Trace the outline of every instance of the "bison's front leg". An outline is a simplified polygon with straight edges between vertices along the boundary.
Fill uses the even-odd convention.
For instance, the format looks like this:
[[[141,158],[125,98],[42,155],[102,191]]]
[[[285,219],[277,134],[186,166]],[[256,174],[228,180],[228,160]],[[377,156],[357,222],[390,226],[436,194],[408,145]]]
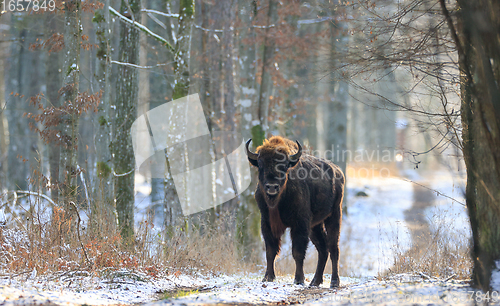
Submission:
[[[266,249],[267,269],[263,281],[266,282],[270,282],[274,281],[275,277],[274,263],[276,257],[279,252],[280,248],[280,237],[277,238],[273,236],[270,227],[268,223],[262,220],[261,230],[262,228],[262,233],[264,238]]]
[[[296,264],[296,268],[295,277],[294,283],[302,285],[304,284],[304,278],[303,265],[309,240],[309,227],[306,223],[295,227],[291,229],[292,247],[292,254]]]

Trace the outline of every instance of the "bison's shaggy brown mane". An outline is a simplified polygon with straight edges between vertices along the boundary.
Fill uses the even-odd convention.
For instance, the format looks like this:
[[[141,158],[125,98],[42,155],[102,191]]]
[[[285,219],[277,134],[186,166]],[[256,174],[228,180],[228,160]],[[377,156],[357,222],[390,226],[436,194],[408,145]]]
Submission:
[[[259,153],[267,153],[280,152],[289,155],[293,154],[299,149],[296,143],[290,140],[284,138],[280,136],[272,136],[269,140],[265,138],[263,145],[257,147],[256,152]]]

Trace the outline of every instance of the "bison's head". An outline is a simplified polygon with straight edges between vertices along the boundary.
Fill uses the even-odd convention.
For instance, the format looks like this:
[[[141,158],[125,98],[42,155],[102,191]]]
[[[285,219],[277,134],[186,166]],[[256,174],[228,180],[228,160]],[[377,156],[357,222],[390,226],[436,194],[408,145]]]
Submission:
[[[298,162],[302,153],[302,148],[299,142],[294,143],[280,137],[273,137],[262,146],[259,147],[256,153],[249,151],[250,138],[246,144],[246,150],[249,162],[254,166],[258,167],[260,188],[264,191],[269,199],[275,198],[283,190],[286,183],[287,176],[286,175],[288,170],[294,167]],[[291,150],[297,150],[296,154],[291,154]]]

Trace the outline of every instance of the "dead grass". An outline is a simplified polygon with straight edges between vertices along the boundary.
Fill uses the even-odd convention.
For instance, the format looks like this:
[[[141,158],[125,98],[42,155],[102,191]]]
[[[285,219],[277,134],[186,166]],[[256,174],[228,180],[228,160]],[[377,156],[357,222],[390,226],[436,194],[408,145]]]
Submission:
[[[447,211],[439,211],[434,217],[427,232],[424,232],[414,239],[410,248],[405,250],[395,243],[394,249],[395,255],[393,267],[388,271],[384,272],[381,276],[385,276],[404,273],[411,273],[419,275],[425,278],[429,278],[446,279],[451,278],[463,280],[470,279],[472,271],[471,249],[470,234],[467,229],[460,229],[454,228],[452,224],[446,221]]]
[[[193,223],[188,219],[183,226],[171,230],[169,234],[153,230],[150,222],[143,222],[137,230],[133,247],[124,244],[116,226],[97,226],[101,231],[97,234],[94,230],[81,224],[80,229],[76,225],[77,216],[69,213],[59,207],[48,209],[43,199],[25,198],[25,202],[18,201],[17,205],[25,208],[14,207],[3,212],[8,217],[7,222],[0,224],[0,274],[6,275],[66,273],[70,271],[85,271],[93,275],[101,275],[123,270],[139,272],[154,277],[167,273],[178,275],[197,271],[217,274],[221,272],[230,273],[240,270],[249,270],[252,265],[241,260],[234,232],[234,221],[228,216],[219,217],[213,224],[199,222]],[[103,220],[86,220],[89,224],[106,222]],[[9,198],[3,197],[4,203]]]
[[[212,223],[205,221],[197,221],[192,223],[187,230],[184,228],[175,230],[171,236],[164,240],[164,260],[171,269],[182,269],[185,271],[194,270],[209,272],[216,274],[223,273],[234,273],[240,271],[250,271],[255,269],[255,263],[242,260],[242,256],[239,250],[238,243],[235,233],[235,219],[231,214],[227,213],[220,216]]]
[[[139,258],[122,245],[120,235],[116,232],[105,233],[99,238],[94,237],[87,229],[80,229],[80,238],[73,217],[69,217],[63,208],[54,207],[52,215],[49,219],[43,218],[34,210],[23,216],[16,219],[9,219],[8,223],[0,227],[0,250],[2,254],[0,261],[0,270],[15,275],[35,271],[38,275],[50,273],[65,272],[76,270],[96,272],[106,268],[137,270],[142,264],[147,264],[147,261],[141,262]]]
[[[49,180],[37,169],[29,180],[31,186],[40,191],[20,194],[11,192],[0,194],[0,211],[5,220],[0,226],[0,274],[9,276],[33,273],[39,274],[70,273],[81,271],[93,275],[104,276],[124,270],[154,277],[166,274],[178,275],[192,272],[213,273],[213,274],[255,270],[255,256],[246,254],[246,260],[242,260],[241,247],[237,238],[236,216],[230,213],[212,214],[211,222],[203,212],[196,217],[189,216],[178,226],[167,231],[154,228],[152,220],[142,221],[136,229],[133,243],[123,241],[112,210],[109,205],[88,197],[86,191],[79,209],[74,204],[67,206],[62,203],[55,203],[46,195],[47,191],[43,186],[47,186]],[[84,190],[95,190],[92,186],[87,185]]]

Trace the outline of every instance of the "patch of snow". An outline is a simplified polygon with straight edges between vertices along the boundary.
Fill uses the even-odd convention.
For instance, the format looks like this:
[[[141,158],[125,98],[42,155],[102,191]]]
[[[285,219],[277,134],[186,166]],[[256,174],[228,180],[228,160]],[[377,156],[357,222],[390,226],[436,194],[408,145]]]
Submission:
[[[143,281],[132,280],[128,279],[113,280],[103,279],[87,275],[83,277],[78,276],[68,277],[41,277],[33,279],[26,279],[22,280],[5,278],[0,280],[0,305],[20,305],[44,303],[52,303],[68,305],[80,305],[84,304],[95,305],[126,304],[142,303],[151,301],[159,298],[157,292],[178,287],[201,287],[206,286],[210,283],[211,279],[207,277],[193,277],[185,275],[173,276],[165,277],[156,279],[144,277]]]
[[[396,250],[407,250],[411,242],[411,235],[405,226],[404,211],[412,206],[413,188],[411,183],[397,178],[379,178],[375,179],[351,178],[347,180],[347,190],[348,202],[347,212],[343,217],[343,221],[340,239],[340,253],[342,257],[342,249],[349,249],[349,256],[356,258],[357,266],[356,276],[375,276],[391,267]],[[354,197],[361,188],[370,196],[366,197]]]
[[[496,269],[493,270],[490,282],[490,285],[493,290],[493,291],[500,292],[500,260],[496,260],[498,261],[495,261]]]
[[[214,283],[214,289],[208,292],[203,292],[174,299],[153,302],[145,305],[175,305],[198,304],[198,305],[224,303],[232,304],[236,303],[255,304],[283,302],[300,290],[307,288],[306,286],[293,284],[293,276],[278,277],[274,282],[262,282],[262,274],[250,273],[248,274],[241,274],[230,276],[223,276],[216,279]],[[359,279],[345,278],[341,278],[342,285],[350,285],[359,282]],[[325,288],[329,287],[329,283],[325,282],[321,287]],[[312,279],[313,274],[308,274],[305,279]],[[325,280],[329,279],[329,276],[325,275]]]
[[[253,102],[249,99],[243,99],[239,100],[241,106],[244,107],[250,107],[252,103]]]
[[[344,290],[339,290],[331,294],[327,294],[323,297],[311,302],[304,303],[304,305],[382,305],[433,305],[442,304],[465,305],[474,305],[474,301],[471,297],[472,289],[468,286],[467,282],[442,282],[438,283],[427,281],[423,281],[419,278],[412,276],[399,279],[388,279],[381,281],[374,279],[353,285]]]
[[[464,193],[466,178],[458,173],[453,175],[448,172],[438,172],[433,174],[432,179],[429,183],[430,187],[440,193],[436,195],[433,207],[426,210],[428,220],[432,220],[431,224],[437,225],[441,224],[445,225],[451,230],[462,236],[471,237],[471,232],[467,209],[465,206],[465,200]],[[441,194],[448,196],[446,197],[439,194]]]
[[[430,282],[411,275],[398,275],[382,280],[371,278],[362,279],[341,277],[342,288],[329,289],[329,275],[325,275],[326,282],[317,289],[309,289],[305,286],[294,285],[292,276],[279,277],[272,283],[261,281],[262,273],[242,273],[230,276],[224,275],[210,277],[199,275],[195,277],[186,275],[152,278],[144,277],[141,281],[128,279],[114,280],[101,279],[87,273],[84,277],[39,277],[35,279],[6,279],[0,279],[0,305],[50,304],[79,305],[85,304],[94,305],[110,305],[114,304],[129,305],[140,303],[144,305],[194,305],[243,303],[247,304],[288,302],[292,298],[307,295],[307,291],[321,290],[307,296],[304,305],[361,304],[376,305],[382,303],[386,305],[440,304],[473,305],[471,297],[472,290],[465,281]],[[191,295],[161,300],[161,292],[172,291],[175,297],[175,290],[192,291]],[[314,274],[307,274],[305,279],[311,279]],[[200,288],[199,294],[195,288]]]
[[[253,88],[245,87],[241,87],[241,90],[243,94],[247,94],[252,95],[256,93],[256,90]]]

